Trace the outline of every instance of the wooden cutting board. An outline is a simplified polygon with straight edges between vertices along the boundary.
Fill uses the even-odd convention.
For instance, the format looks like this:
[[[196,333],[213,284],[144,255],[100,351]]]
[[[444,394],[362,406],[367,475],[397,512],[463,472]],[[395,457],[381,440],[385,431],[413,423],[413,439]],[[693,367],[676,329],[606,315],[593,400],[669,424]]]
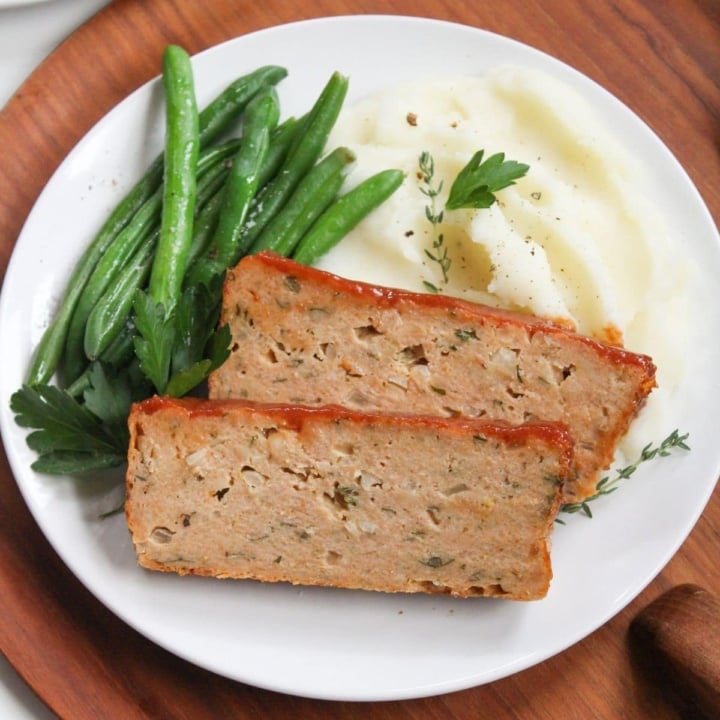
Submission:
[[[496,0],[492,2],[459,3],[446,0],[320,1],[301,8],[287,0],[175,0],[116,0],[62,44],[35,72],[0,113],[0,273],[3,277],[18,233],[41,188],[70,149],[98,119],[126,95],[158,72],[163,47],[173,41],[195,52],[232,37],[275,24],[323,15],[385,13],[427,16],[461,22],[509,36],[557,56],[605,86],[646,120],[679,159],[701,192],[715,219],[720,218],[720,163],[717,156],[720,113],[720,7],[716,0],[592,0]],[[627,641],[631,618],[667,589],[680,583],[696,583],[720,597],[720,576],[715,563],[720,554],[720,499],[716,493],[688,540],[658,578],[627,608],[592,635],[560,655],[515,676],[482,687],[430,699],[368,704],[322,702],[290,697],[234,683],[193,666],[165,652],[130,629],[95,600],[63,565],[38,529],[21,498],[3,453],[0,457],[0,649],[58,716],[75,720],[107,718],[272,718],[276,717],[397,719],[526,718],[680,718],[676,696],[655,684],[649,658]],[[432,50],[428,52],[428,70],[432,69]]]

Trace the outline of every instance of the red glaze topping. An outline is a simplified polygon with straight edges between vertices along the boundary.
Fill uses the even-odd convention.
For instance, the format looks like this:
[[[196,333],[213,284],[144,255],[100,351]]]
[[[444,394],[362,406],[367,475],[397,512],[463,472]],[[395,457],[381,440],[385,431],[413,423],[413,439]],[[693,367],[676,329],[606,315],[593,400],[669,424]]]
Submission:
[[[533,315],[505,310],[439,294],[419,293],[351,280],[302,264],[268,251],[244,257],[237,266],[241,272],[244,264],[263,264],[279,272],[299,279],[320,280],[339,293],[356,295],[378,307],[395,308],[405,303],[441,309],[473,319],[480,324],[490,319],[500,324],[507,323],[522,324],[532,336],[535,330],[570,336],[594,348],[609,359],[618,364],[633,364],[642,368],[650,377],[650,387],[654,387],[653,377],[656,369],[651,358],[580,334],[566,327]]]
[[[192,417],[221,417],[234,411],[255,412],[265,417],[270,417],[280,426],[298,430],[308,421],[334,422],[345,421],[366,424],[384,424],[390,427],[402,426],[407,428],[434,429],[462,433],[470,432],[497,439],[509,444],[522,443],[531,438],[539,438],[560,448],[569,464],[572,458],[574,443],[565,424],[558,422],[531,422],[516,426],[503,421],[495,421],[458,417],[447,417],[371,411],[359,411],[336,405],[329,405],[313,407],[288,404],[265,404],[236,399],[210,400],[192,397],[178,398],[163,396],[155,396],[134,404],[131,419],[138,414],[150,415],[157,412],[168,411]]]

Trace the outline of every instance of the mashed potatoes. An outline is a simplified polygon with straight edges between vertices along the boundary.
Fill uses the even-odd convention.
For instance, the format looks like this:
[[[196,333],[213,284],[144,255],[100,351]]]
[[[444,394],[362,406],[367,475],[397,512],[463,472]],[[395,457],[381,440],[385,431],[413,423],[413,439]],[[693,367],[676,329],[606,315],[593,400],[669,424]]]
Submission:
[[[350,186],[382,168],[399,167],[408,175],[396,194],[318,263],[321,268],[350,278],[426,292],[429,284],[446,294],[568,322],[581,333],[623,344],[629,349],[651,355],[658,366],[658,388],[634,435],[638,443],[661,438],[664,403],[681,376],[678,335],[667,339],[666,327],[683,328],[685,268],[668,252],[669,237],[656,209],[645,196],[641,171],[630,163],[633,156],[597,121],[592,109],[570,88],[540,71],[514,67],[495,70],[482,77],[437,77],[393,87],[345,109],[330,141],[331,146],[345,145],[356,151],[358,162],[347,182]],[[436,183],[442,181],[441,205],[458,173],[479,148],[531,166],[518,184],[497,193],[498,202],[488,209],[446,211],[442,228],[451,264],[446,283],[439,265],[426,257],[435,236],[425,215],[426,197],[422,194],[418,163],[420,153],[427,150],[434,158]]]

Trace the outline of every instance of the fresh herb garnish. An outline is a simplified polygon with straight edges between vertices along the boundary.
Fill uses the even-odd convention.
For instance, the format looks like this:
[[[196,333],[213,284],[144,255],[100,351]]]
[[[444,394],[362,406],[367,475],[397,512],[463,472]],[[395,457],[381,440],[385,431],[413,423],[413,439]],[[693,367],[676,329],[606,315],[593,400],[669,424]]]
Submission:
[[[67,392],[53,385],[24,386],[11,396],[10,405],[18,425],[34,429],[27,437],[27,445],[39,455],[31,467],[38,472],[50,474],[72,474],[104,469],[122,464],[126,460],[128,439],[127,420],[127,407],[121,421],[111,418],[122,413],[118,403],[118,396],[131,397],[118,389],[123,386],[118,382],[111,385],[103,380],[89,390],[93,397],[92,405],[110,408],[107,421],[91,411],[87,404],[82,404]]]
[[[483,161],[484,150],[479,150],[473,156],[466,166],[460,172],[452,185],[446,205],[446,209],[474,208],[488,208],[497,201],[495,193],[512,185],[529,171],[529,165],[512,161],[505,161],[505,153],[496,153]]]
[[[230,336],[227,326],[214,330],[218,318],[222,275],[212,281],[209,286],[202,285],[190,287],[184,290],[178,302],[169,314],[165,313],[162,306],[154,303],[146,293],[138,292],[135,302],[136,324],[139,336],[135,338],[135,352],[140,362],[140,368],[153,385],[158,393],[181,397],[198,385],[225,360],[229,353],[228,349]]]
[[[135,338],[137,361],[120,370],[94,361],[83,376],[82,393],[74,394],[53,385],[26,385],[12,395],[10,404],[18,425],[34,429],[27,437],[27,445],[39,455],[31,468],[46,474],[80,474],[121,465],[126,461],[128,440],[127,419],[132,402],[148,397],[154,390],[180,398],[205,380],[209,373],[220,365],[229,354],[230,334],[227,325],[215,330],[219,312],[219,291],[221,278],[212,287],[198,286],[186,290],[169,316],[144,293],[136,300],[134,321],[139,334]]]
[[[622,480],[630,478],[641,464],[652,460],[658,457],[666,457],[670,455],[672,450],[677,448],[685,450],[690,450],[687,440],[689,436],[688,432],[681,436],[677,428],[656,447],[651,442],[643,448],[638,458],[632,464],[616,470],[615,477],[605,476],[598,482],[595,493],[581,502],[567,503],[561,506],[561,511],[570,514],[580,512],[591,518],[593,517],[589,503],[603,496],[608,495],[618,489],[618,485]],[[557,521],[562,523],[562,519]]]
[[[443,181],[436,185],[434,183],[434,160],[429,152],[423,151],[420,156],[419,160],[420,178],[423,184],[419,189],[428,199],[428,203],[425,208],[426,219],[431,223],[433,230],[433,237],[432,250],[425,249],[426,256],[440,266],[444,282],[448,283],[448,274],[451,264],[451,260],[448,256],[447,248],[444,244],[444,234],[439,230],[444,218],[444,211],[437,207],[437,199],[443,188]]]
[[[464,208],[473,209],[488,208],[497,201],[495,193],[512,185],[529,171],[529,165],[513,161],[505,161],[505,153],[496,153],[483,161],[484,150],[478,150],[458,175],[452,185],[444,208],[438,208],[438,198],[443,188],[443,181],[435,184],[435,171],[434,160],[430,152],[424,151],[419,155],[419,178],[421,182],[420,190],[428,199],[425,209],[425,217],[431,223],[433,230],[432,249],[425,249],[425,253],[428,258],[439,265],[444,283],[448,284],[448,275],[452,262],[440,227],[444,219],[444,211]],[[437,293],[440,289],[427,281],[422,281],[429,291]]]
[[[174,342],[174,323],[172,314],[168,314],[162,304],[156,304],[146,292],[137,291],[134,302],[135,322],[138,334],[134,339],[135,353],[140,362],[140,368],[145,375],[152,383],[159,393],[163,393],[169,379],[170,371],[171,349]]]

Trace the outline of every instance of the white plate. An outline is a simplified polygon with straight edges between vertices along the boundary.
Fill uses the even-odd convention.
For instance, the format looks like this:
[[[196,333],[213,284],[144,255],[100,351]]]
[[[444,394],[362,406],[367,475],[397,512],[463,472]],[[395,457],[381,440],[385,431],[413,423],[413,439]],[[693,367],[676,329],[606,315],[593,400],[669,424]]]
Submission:
[[[52,0],[0,0],[0,9],[5,8],[11,8],[23,6],[28,5],[33,5],[50,2]]]
[[[672,416],[678,428],[691,433],[692,450],[643,467],[620,491],[597,506],[594,519],[571,515],[555,532],[553,552],[555,576],[548,598],[533,603],[365,593],[151,574],[137,568],[123,517],[99,520],[97,515],[115,505],[120,495],[106,482],[88,483],[38,476],[28,469],[33,457],[8,408],[8,398],[21,384],[30,354],[38,340],[77,256],[105,215],[161,146],[162,102],[157,80],[138,90],[91,130],[51,179],[29,217],[9,265],[0,310],[0,346],[4,349],[0,399],[3,438],[17,482],[40,527],[71,570],[103,603],[133,627],[168,650],[214,672],[254,685],[311,697],[352,700],[387,700],[439,694],[493,681],[538,663],[580,640],[616,614],[646,586],[678,549],[704,508],[720,471],[720,447],[715,437],[719,404],[720,290],[712,281],[720,275],[720,245],[714,225],[696,190],[666,148],[636,116],[596,84],[561,63],[521,44],[472,28],[425,19],[367,16],[315,20],[283,26],[240,37],[195,57],[196,84],[202,104],[233,77],[264,63],[286,64],[291,73],[280,89],[284,114],[304,112],[335,68],[351,77],[350,101],[384,84],[441,72],[481,73],[498,64],[526,64],[545,69],[576,88],[643,159],[658,183],[649,190],[662,207],[672,208],[671,224],[677,235],[678,250],[697,258],[701,272],[692,309],[703,313],[707,355],[687,354],[695,365],[674,400]]]

